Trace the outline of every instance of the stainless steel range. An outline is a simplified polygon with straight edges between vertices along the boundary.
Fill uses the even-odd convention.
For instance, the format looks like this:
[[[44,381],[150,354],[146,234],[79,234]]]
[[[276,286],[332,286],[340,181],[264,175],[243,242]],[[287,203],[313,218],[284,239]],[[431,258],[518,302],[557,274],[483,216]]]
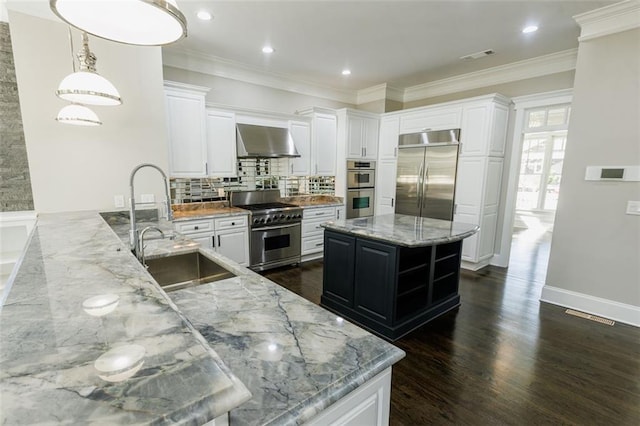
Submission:
[[[276,190],[244,191],[234,191],[230,193],[230,202],[231,206],[249,210],[251,214],[250,225],[250,269],[260,271],[280,266],[299,263],[301,254],[301,231],[302,207],[280,202],[280,191]]]

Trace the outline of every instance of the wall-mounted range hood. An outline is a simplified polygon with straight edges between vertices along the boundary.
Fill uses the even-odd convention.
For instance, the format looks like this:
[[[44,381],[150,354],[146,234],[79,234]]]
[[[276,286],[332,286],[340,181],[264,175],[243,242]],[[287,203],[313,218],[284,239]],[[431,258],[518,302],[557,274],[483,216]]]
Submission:
[[[297,151],[290,133],[287,128],[282,128],[243,124],[236,124],[237,158],[270,158],[293,157],[301,157]]]

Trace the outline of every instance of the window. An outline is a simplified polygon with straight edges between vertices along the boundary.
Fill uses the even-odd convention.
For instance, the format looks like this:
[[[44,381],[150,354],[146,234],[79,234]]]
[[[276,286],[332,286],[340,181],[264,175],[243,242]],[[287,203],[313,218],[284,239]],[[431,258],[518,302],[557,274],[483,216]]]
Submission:
[[[524,135],[516,206],[516,210],[541,210],[554,211],[557,205],[566,143],[567,128],[570,112],[570,105],[561,105],[527,111],[526,131]]]

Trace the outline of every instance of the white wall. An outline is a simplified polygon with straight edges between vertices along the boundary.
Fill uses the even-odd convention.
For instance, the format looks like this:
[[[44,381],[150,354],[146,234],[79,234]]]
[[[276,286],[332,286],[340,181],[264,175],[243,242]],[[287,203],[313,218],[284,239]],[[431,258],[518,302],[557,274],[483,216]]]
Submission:
[[[546,285],[543,291],[543,300],[588,311],[632,323],[640,326],[640,216],[625,215],[627,200],[640,200],[640,182],[597,182],[584,180],[586,165],[640,165],[640,30],[637,29],[581,42],[579,47],[571,117],[558,207],[555,223]]]
[[[235,107],[289,114],[293,114],[298,110],[313,106],[339,109],[346,107],[355,107],[353,105],[296,93],[240,81],[168,66],[164,66],[164,78],[167,80],[207,87],[211,88],[206,97],[206,102]]]
[[[57,22],[9,11],[9,19],[24,129],[33,190],[35,211],[52,212],[82,210],[114,210],[114,195],[121,194],[128,200],[130,171],[139,163],[151,162],[168,171],[167,142],[163,90],[161,51],[159,47],[135,47],[107,41],[89,36],[89,47],[97,55],[97,72],[110,80],[120,92],[124,104],[113,107],[92,107],[104,124],[99,127],[82,127],[60,124],[54,120],[58,112],[66,103],[54,95],[60,81],[72,71],[67,25]],[[158,201],[165,199],[161,177],[155,170],[145,169],[136,177],[136,193],[154,193]],[[73,32],[76,53],[80,46],[79,32]]]

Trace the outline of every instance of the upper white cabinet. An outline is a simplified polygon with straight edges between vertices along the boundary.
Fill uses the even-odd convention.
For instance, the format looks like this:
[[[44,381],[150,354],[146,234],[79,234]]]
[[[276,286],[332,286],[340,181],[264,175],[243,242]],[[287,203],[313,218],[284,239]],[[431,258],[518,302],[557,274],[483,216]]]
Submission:
[[[335,176],[336,172],[337,123],[337,117],[333,111],[317,108],[312,108],[300,112],[301,115],[311,118],[311,145],[310,168],[310,175],[329,176]]]
[[[400,118],[397,114],[393,116],[388,116],[381,118],[380,122],[378,156],[378,160],[392,160],[397,158],[397,150],[399,137],[400,131],[399,133]]]
[[[461,152],[461,156],[473,155],[504,156],[508,115],[508,109],[509,101],[501,97],[496,96],[495,98],[484,101],[471,103],[463,107],[463,116],[460,139],[462,143]]]
[[[307,176],[311,174],[311,164],[312,160],[311,149],[311,126],[309,122],[299,121],[289,121],[289,129],[295,145],[300,157],[290,159],[290,174],[297,176]]]
[[[462,121],[462,106],[458,105],[439,107],[431,107],[421,108],[415,111],[404,113],[400,115],[400,134],[406,134],[432,130],[442,130],[460,128]]]
[[[206,174],[214,176],[236,176],[236,125],[235,114],[227,112],[208,109],[206,113],[207,153]]]
[[[369,159],[373,160],[377,159],[379,115],[364,112],[346,109],[338,110],[338,138],[344,138],[345,151],[347,159]],[[339,141],[338,145],[341,145]]]
[[[165,102],[167,117],[167,124],[169,139],[169,159],[170,175],[177,177],[201,177],[206,176],[207,172],[206,168],[207,142],[205,108],[205,98],[208,88],[165,82]]]

